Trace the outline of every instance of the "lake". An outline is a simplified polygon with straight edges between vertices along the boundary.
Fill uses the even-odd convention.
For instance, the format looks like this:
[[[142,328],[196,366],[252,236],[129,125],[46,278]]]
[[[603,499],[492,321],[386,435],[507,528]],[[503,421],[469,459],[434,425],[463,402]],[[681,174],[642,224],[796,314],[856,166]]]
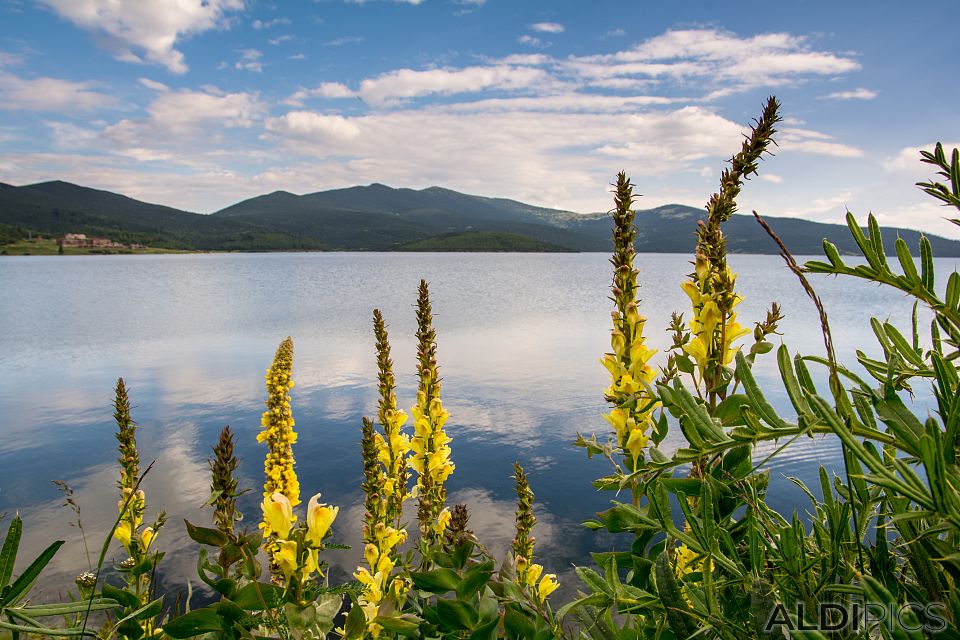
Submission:
[[[196,547],[186,537],[181,519],[209,523],[207,458],[223,424],[237,432],[241,486],[252,489],[240,502],[249,526],[257,526],[264,446],[256,443],[265,393],[263,375],[279,342],[290,334],[295,344],[293,410],[300,436],[295,451],[304,500],[316,491],[341,508],[333,539],[356,547],[327,554],[340,577],[360,562],[359,533],[363,514],[359,449],[361,417],[376,415],[376,365],[370,312],[380,307],[389,325],[400,404],[408,410],[416,395],[414,302],[420,277],[430,281],[444,398],[456,469],[448,484],[449,501],[469,504],[472,529],[499,555],[509,547],[513,531],[513,461],[525,466],[537,498],[537,555],[559,576],[567,594],[577,586],[571,565],[589,563],[588,551],[610,549],[611,542],[578,524],[606,506],[613,495],[594,491],[589,481],[609,471],[605,463],[570,445],[577,432],[607,434],[602,391],[609,382],[599,359],[610,344],[609,266],[606,254],[459,254],[291,253],[46,257],[0,257],[0,513],[20,512],[26,526],[22,561],[56,539],[67,540],[40,585],[49,599],[73,586],[73,577],[87,568],[87,556],[73,517],[51,480],[64,480],[74,489],[93,562],[116,511],[117,456],[111,405],[116,378],[123,376],[131,392],[142,462],[157,461],[144,483],[149,519],[161,508],[171,517],[157,541],[168,554],[161,565],[165,589],[196,587]],[[738,321],[747,326],[762,318],[771,301],[782,303],[784,341],[795,351],[823,354],[816,311],[778,256],[730,256],[743,300]],[[911,307],[902,294],[856,281],[813,278],[828,311],[840,360],[853,364],[857,345],[879,354],[867,317],[889,318],[907,334]],[[678,283],[690,269],[689,256],[645,254],[637,258],[650,343],[661,350],[670,343],[666,329],[672,310],[690,311]],[[832,439],[818,438],[790,446],[773,465],[770,500],[783,511],[806,510],[804,495],[787,478],[792,475],[814,482],[819,463],[835,469],[839,451]],[[755,369],[772,402],[786,412],[789,406],[771,353]],[[937,260],[941,283],[957,261]],[[678,428],[664,446],[677,447]],[[114,543],[110,558],[122,560]]]

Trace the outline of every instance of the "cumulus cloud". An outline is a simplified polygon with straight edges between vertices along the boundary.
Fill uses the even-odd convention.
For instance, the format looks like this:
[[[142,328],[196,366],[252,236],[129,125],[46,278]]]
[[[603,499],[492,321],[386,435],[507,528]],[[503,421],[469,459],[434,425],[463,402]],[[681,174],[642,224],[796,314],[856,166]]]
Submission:
[[[225,15],[244,8],[244,0],[153,0],[146,2],[139,0],[41,0],[61,17],[84,29],[107,35],[118,59],[131,62],[148,62],[162,65],[173,73],[184,74],[188,69],[183,53],[174,47],[183,38],[223,26]]]
[[[249,128],[264,115],[266,107],[254,93],[225,93],[209,87],[202,91],[184,90],[160,92],[147,107],[145,118],[121,120],[104,128],[99,134],[97,140],[113,152],[122,153],[130,149],[140,149],[141,157],[147,153],[142,150],[197,148],[210,143],[223,144],[223,130]]]
[[[864,88],[857,88],[859,89],[845,91],[835,92],[822,96],[822,99],[843,100],[872,100],[878,96],[878,92]]]
[[[565,28],[563,24],[552,22],[540,22],[529,25],[529,29],[535,32],[557,34],[565,32]]]
[[[487,90],[518,90],[548,83],[552,78],[545,71],[532,68],[501,65],[468,67],[457,69],[435,69],[420,71],[409,69],[401,69],[362,81],[358,95],[365,101],[373,105],[395,104],[401,100],[428,95],[448,95],[458,93],[475,93]]]
[[[708,98],[713,99],[759,86],[778,86],[799,81],[806,76],[833,76],[857,70],[861,65],[849,55],[813,50],[804,37],[783,33],[772,33],[746,37],[715,29],[672,30],[644,41],[629,49],[611,54],[573,57],[566,63],[571,71],[585,78],[644,77],[702,80],[723,87],[708,94]]]
[[[862,157],[864,153],[862,149],[833,141],[832,136],[819,132],[805,129],[785,127],[781,130],[778,142],[779,149],[788,152],[795,151],[846,158]]]
[[[0,70],[0,109],[51,112],[91,111],[117,105],[115,100],[112,96],[97,90],[99,83],[86,81],[81,82],[49,77],[23,78]]]

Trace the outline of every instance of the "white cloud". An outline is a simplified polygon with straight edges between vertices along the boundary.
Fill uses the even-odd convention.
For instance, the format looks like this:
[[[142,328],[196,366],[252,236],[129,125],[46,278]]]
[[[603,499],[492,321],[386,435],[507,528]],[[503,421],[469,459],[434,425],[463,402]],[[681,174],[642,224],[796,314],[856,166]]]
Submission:
[[[933,177],[937,170],[933,165],[922,162],[920,150],[933,152],[936,145],[935,141],[925,144],[903,148],[896,154],[884,160],[883,165],[885,172],[900,174],[914,181],[928,180]],[[944,152],[949,158],[953,149],[960,148],[960,140],[953,142],[943,143]],[[944,182],[941,176],[936,181]]]
[[[222,93],[211,87],[204,91],[182,90],[159,93],[147,108],[147,117],[142,119],[124,119],[106,127],[99,133],[98,143],[115,154],[131,149],[192,149],[202,149],[205,153],[210,151],[204,145],[215,144],[218,148],[224,144],[223,131],[231,129],[248,129],[263,117],[266,109],[255,93]]]
[[[289,41],[293,40],[293,36],[289,35],[290,34],[286,34],[277,37],[268,39],[268,42],[272,45],[276,46]]]
[[[63,18],[85,29],[109,35],[117,59],[132,62],[142,62],[141,55],[149,62],[159,64],[174,73],[184,74],[188,69],[183,53],[175,48],[176,43],[186,37],[222,26],[226,14],[244,8],[244,0],[152,0],[148,2],[141,0],[41,0]],[[139,56],[134,50],[142,52]]]
[[[314,97],[333,99],[353,98],[357,94],[341,83],[331,82],[325,82],[312,89],[300,89],[283,101],[284,104],[298,107],[303,105],[304,100]]]
[[[609,200],[605,188],[616,168],[627,166],[634,176],[668,176],[705,158],[720,160],[739,144],[742,127],[702,107],[692,107],[652,113],[568,113],[515,109],[465,113],[455,108],[432,107],[379,113],[353,117],[300,110],[265,120],[265,130],[285,147],[305,158],[304,163],[331,187],[378,181],[414,187],[439,184],[467,192],[494,194],[542,205],[588,211]],[[624,144],[621,140],[644,140],[644,144]],[[457,162],[438,162],[436,158],[456,158]],[[410,144],[427,140],[430,144]]]
[[[261,51],[254,49],[245,49],[240,52],[241,58],[235,63],[234,67],[239,70],[245,70],[258,73],[262,72],[263,67],[263,63],[261,59],[263,55]]]
[[[780,184],[783,182],[783,178],[779,175],[767,173],[761,173],[759,176],[760,179],[774,184]]]
[[[426,95],[447,95],[459,93],[476,93],[492,90],[519,90],[549,83],[552,79],[545,71],[532,68],[500,65],[469,67],[458,69],[436,69],[421,71],[401,69],[362,81],[358,94],[364,101],[377,106],[397,103],[401,100]]]
[[[564,25],[553,22],[540,22],[529,25],[529,29],[535,32],[556,34],[563,33],[565,29]]]
[[[364,42],[365,38],[358,36],[347,36],[324,42],[322,46],[329,46],[336,47],[351,44],[358,44]]]
[[[79,82],[50,77],[22,78],[0,70],[0,110],[21,110],[45,112],[61,112],[88,111],[115,106],[116,102],[114,97],[96,90],[98,83],[87,81]]]
[[[152,90],[160,92],[164,92],[169,91],[169,87],[165,84],[145,77],[140,77],[142,78],[138,78],[138,83]]]
[[[859,89],[845,91],[835,92],[822,96],[822,99],[847,100],[872,100],[878,96],[878,92],[864,88],[857,88]]]
[[[737,92],[763,86],[777,86],[797,82],[808,76],[834,76],[860,69],[860,64],[849,56],[813,50],[802,37],[784,33],[772,33],[746,37],[714,29],[670,30],[643,42],[630,49],[611,54],[573,57],[566,64],[570,71],[585,78],[642,77],[704,80],[720,88],[708,93],[708,99],[715,99]]]
[[[268,21],[254,20],[251,26],[256,30],[267,29],[279,25],[291,25],[291,19],[284,17],[279,17]]]
[[[804,129],[786,127],[781,130],[778,141],[778,148],[783,151],[788,152],[796,151],[801,152],[847,158],[861,157],[865,154],[862,149],[833,141],[832,136],[820,132]]]
[[[549,46],[549,44],[536,37],[525,34],[518,37],[517,42],[521,44],[526,44],[532,46],[536,48],[544,48]]]

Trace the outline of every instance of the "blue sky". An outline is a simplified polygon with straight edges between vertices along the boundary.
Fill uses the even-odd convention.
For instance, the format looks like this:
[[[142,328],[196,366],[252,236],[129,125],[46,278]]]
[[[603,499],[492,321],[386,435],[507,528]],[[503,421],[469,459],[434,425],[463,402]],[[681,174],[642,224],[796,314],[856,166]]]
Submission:
[[[960,86],[956,82],[960,2],[924,2],[920,11],[903,2],[658,2],[482,0],[396,0],[267,2],[262,0],[0,0],[0,181],[15,184],[62,179],[194,211],[211,212],[241,199],[280,189],[301,193],[374,182],[417,189],[433,185],[582,212],[610,209],[609,183],[621,168],[634,178],[643,208],[673,202],[701,206],[716,186],[723,161],[738,148],[744,124],[757,114],[767,94],[777,94],[784,106],[778,149],[741,196],[740,210],[840,223],[847,208],[864,217],[871,209],[883,222],[960,237],[942,217],[948,213],[912,185],[931,174],[916,152],[938,141],[960,147]]]

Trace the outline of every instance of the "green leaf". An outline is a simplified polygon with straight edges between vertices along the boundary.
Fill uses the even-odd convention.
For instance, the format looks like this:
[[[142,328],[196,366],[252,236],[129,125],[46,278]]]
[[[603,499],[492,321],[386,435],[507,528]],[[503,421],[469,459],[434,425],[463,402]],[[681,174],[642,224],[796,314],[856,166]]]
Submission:
[[[116,600],[103,598],[96,598],[94,599],[60,604],[38,605],[26,606],[18,609],[32,618],[37,618],[51,616],[61,616],[68,615],[90,611],[99,611],[112,609],[120,606]]]
[[[164,633],[178,640],[197,636],[207,633],[223,631],[222,619],[213,606],[191,611],[170,621],[163,625]]]
[[[135,608],[139,606],[139,600],[135,595],[126,590],[120,589],[105,583],[102,588],[102,595],[116,601],[122,606],[126,608]]]
[[[373,622],[380,625],[385,629],[404,636],[414,636],[418,635],[419,626],[422,620],[413,614],[404,614],[397,616],[377,616]]]
[[[12,520],[9,526],[0,555],[0,588],[6,587],[10,582],[22,533],[22,520],[17,514]]]
[[[492,560],[487,562],[475,565],[466,572],[460,582],[456,587],[457,597],[462,600],[466,600],[479,591],[486,585],[494,571],[495,564]]]
[[[196,526],[184,519],[187,532],[190,538],[199,543],[212,546],[221,547],[229,543],[229,539],[223,532],[217,529]]]
[[[535,628],[533,624],[525,614],[515,605],[507,605],[504,617],[504,626],[507,633],[507,637],[516,640],[525,639],[532,639],[535,633]]]
[[[231,600],[236,604],[248,611],[259,611],[276,607],[281,602],[283,590],[275,585],[266,583],[252,582],[239,589]]]
[[[460,600],[439,599],[436,603],[435,608],[436,613],[442,625],[450,629],[472,629],[476,624],[478,620],[478,613],[473,607]]]
[[[0,606],[4,606],[14,604],[27,595],[30,589],[43,570],[64,543],[64,541],[56,541],[47,547],[14,582],[5,596],[0,601]]]
[[[499,622],[499,618],[495,618],[477,627],[472,633],[469,640],[496,640],[497,636],[497,629]]]
[[[358,638],[362,637],[366,629],[366,619],[362,608],[357,603],[353,603],[345,621],[344,628],[344,639]]]
[[[412,573],[410,576],[414,584],[415,588],[432,593],[444,593],[456,589],[460,581],[460,577],[451,569],[440,568],[428,572]]]

